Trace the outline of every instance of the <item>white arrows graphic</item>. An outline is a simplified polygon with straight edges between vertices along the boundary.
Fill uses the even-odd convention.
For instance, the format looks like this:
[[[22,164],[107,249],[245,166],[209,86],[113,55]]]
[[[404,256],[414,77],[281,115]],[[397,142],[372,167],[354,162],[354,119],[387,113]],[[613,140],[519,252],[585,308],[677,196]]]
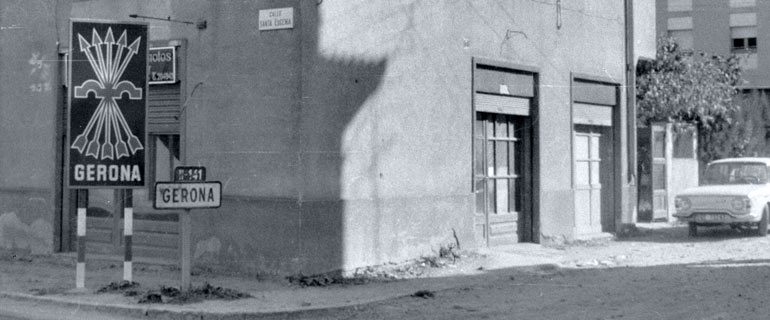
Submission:
[[[104,38],[100,38],[95,29],[93,29],[91,44],[82,35],[78,33],[80,51],[84,53],[98,79],[85,80],[83,84],[74,88],[74,98],[87,98],[89,92],[93,92],[100,101],[94,113],[83,132],[77,136],[71,146],[72,149],[77,149],[79,153],[99,159],[118,159],[134,154],[143,147],[140,141],[132,132],[124,116],[118,107],[116,100],[121,99],[122,94],[127,93],[130,100],[137,100],[142,99],[142,89],[137,87],[131,82],[127,80],[118,82],[133,56],[138,53],[141,37],[137,37],[131,44],[127,45],[125,30],[116,42],[110,27]]]

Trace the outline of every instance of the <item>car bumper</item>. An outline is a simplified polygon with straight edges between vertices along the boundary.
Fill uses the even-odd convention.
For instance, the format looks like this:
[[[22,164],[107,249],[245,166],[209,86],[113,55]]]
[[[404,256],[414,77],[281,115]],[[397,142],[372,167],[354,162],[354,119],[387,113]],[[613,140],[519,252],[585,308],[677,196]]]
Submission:
[[[752,223],[759,222],[762,216],[755,216],[750,214],[736,215],[725,212],[688,212],[686,213],[677,213],[672,216],[676,217],[679,221],[700,223],[707,224],[724,224],[747,223]]]

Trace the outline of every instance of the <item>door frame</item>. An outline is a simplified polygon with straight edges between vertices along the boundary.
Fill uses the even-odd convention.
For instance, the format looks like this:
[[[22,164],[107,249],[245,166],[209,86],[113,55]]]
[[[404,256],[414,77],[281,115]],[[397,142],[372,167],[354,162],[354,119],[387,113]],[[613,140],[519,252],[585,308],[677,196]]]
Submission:
[[[530,192],[525,192],[522,198],[528,206],[528,213],[529,218],[524,220],[529,222],[527,237],[522,242],[542,243],[540,231],[541,226],[540,209],[540,150],[539,146],[540,124],[539,120],[540,101],[539,78],[540,68],[532,66],[518,64],[481,57],[471,57],[471,86],[470,131],[470,152],[471,156],[469,184],[472,202],[469,214],[473,217],[476,209],[475,184],[475,174],[473,169],[476,161],[475,150],[475,124],[477,111],[475,98],[478,84],[474,73],[480,65],[506,70],[515,73],[522,73],[531,76],[533,84],[530,100],[529,115],[526,122],[530,129],[529,145],[523,149],[529,150],[528,158],[530,175],[524,181],[530,188]],[[471,230],[475,233],[473,219],[471,219]],[[488,247],[488,236],[483,245]],[[521,231],[521,226],[516,228]]]
[[[575,133],[575,104],[580,102],[593,103],[592,101],[580,101],[582,98],[577,95],[575,90],[577,82],[587,82],[612,87],[614,92],[611,101],[602,101],[597,104],[604,105],[612,102],[611,129],[613,138],[612,145],[612,152],[613,156],[612,165],[613,182],[610,188],[612,188],[613,202],[612,209],[614,213],[614,228],[613,232],[618,233],[622,225],[622,195],[623,191],[622,166],[623,161],[622,150],[622,128],[621,89],[620,84],[611,78],[576,72],[570,72],[570,120],[569,124],[570,128],[570,142],[571,180],[571,187],[573,191],[573,202],[576,178],[574,153]],[[575,208],[573,208],[573,231],[576,227],[574,224]]]

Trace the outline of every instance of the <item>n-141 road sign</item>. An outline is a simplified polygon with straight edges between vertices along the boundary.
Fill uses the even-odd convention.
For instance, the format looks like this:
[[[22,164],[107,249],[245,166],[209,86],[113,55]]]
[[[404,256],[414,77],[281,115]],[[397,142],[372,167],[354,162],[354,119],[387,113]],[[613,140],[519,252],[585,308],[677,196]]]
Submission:
[[[183,209],[206,208],[217,208],[221,206],[221,182],[215,181],[213,182],[157,182],[155,185],[155,195],[154,208],[159,209]]]

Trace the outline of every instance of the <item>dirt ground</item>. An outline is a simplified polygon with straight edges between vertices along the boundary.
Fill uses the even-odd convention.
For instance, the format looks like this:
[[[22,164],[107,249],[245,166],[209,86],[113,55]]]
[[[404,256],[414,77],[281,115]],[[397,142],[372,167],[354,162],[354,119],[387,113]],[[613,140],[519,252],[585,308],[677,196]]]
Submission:
[[[462,256],[456,263],[440,268],[429,268],[421,275],[433,277],[428,281],[415,281],[414,295],[348,307],[305,311],[300,313],[259,317],[270,319],[770,319],[770,237],[756,237],[754,233],[726,228],[701,229],[697,238],[688,237],[686,226],[672,226],[665,224],[639,225],[639,232],[633,236],[610,241],[546,248],[532,244],[524,244]],[[32,261],[19,260],[0,264],[0,284],[3,290],[23,291],[56,294],[71,287],[70,267],[66,265],[67,275],[63,276],[55,261],[36,258]],[[395,286],[391,283],[368,283],[364,285],[340,286],[333,285],[323,288],[293,288],[289,293],[293,296],[319,291],[329,295],[350,294],[356,290],[383,294]],[[250,291],[236,280],[222,277],[209,279],[240,290]],[[163,272],[148,269],[136,271],[146,276],[162,277]],[[279,290],[287,283],[266,282],[261,284]],[[316,301],[297,300],[304,305],[317,305]],[[107,263],[103,268],[115,268]]]

